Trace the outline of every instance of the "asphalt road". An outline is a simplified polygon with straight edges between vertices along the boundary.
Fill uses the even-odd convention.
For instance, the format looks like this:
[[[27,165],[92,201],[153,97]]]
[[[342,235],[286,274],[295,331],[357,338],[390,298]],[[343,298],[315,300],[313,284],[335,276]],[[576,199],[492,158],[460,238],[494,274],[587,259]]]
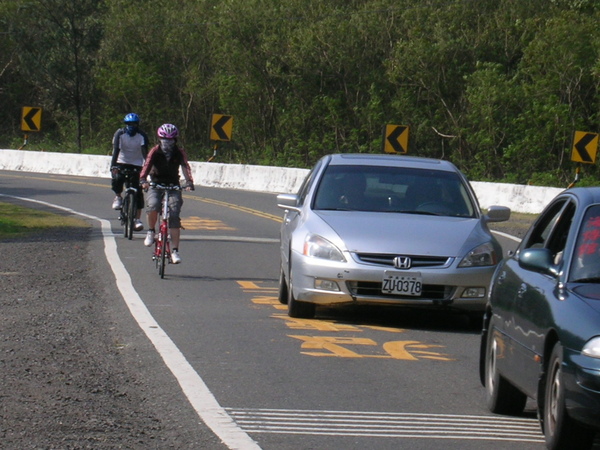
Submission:
[[[481,449],[543,449],[542,438],[532,407],[523,417],[514,418],[491,415],[485,408],[483,391],[478,378],[479,330],[470,325],[465,316],[385,308],[337,309],[319,311],[317,320],[291,320],[276,299],[278,271],[277,240],[281,213],[272,194],[201,188],[184,196],[181,265],[168,265],[166,279],[160,280],[147,248],[142,245],[144,233],[137,233],[133,241],[123,240],[115,212],[110,209],[112,198],[108,180],[10,172],[0,172],[2,193],[58,205],[86,215],[99,228],[105,226],[96,248],[115,246],[97,257],[106,258],[113,272],[97,275],[114,279],[114,294],[122,293],[125,303],[179,382],[185,394],[202,419],[232,448],[297,449],[321,448],[336,449]]]

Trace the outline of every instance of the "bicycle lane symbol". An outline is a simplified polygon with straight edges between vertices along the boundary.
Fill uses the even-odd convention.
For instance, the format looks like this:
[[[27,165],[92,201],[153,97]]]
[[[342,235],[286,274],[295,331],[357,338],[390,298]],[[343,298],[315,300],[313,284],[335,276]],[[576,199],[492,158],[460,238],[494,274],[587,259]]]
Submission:
[[[283,321],[288,328],[297,332],[287,336],[300,341],[301,353],[309,356],[322,357],[394,359],[408,361],[416,361],[424,359],[440,361],[454,361],[450,356],[439,351],[446,346],[435,344],[429,344],[416,340],[409,339],[403,340],[393,339],[380,344],[375,340],[370,338],[351,336],[342,336],[341,333],[361,333],[367,330],[374,330],[394,334],[406,333],[405,329],[367,325],[356,325],[328,320],[303,319],[291,318],[284,313],[278,312],[271,316]],[[257,305],[269,306],[279,311],[287,310],[287,306],[280,303],[277,296],[277,288],[264,286],[260,283],[249,281],[237,280],[238,284],[243,291],[252,295],[252,302]],[[298,334],[297,331],[306,331],[311,333],[306,335]],[[316,333],[321,332],[337,335],[324,336]]]

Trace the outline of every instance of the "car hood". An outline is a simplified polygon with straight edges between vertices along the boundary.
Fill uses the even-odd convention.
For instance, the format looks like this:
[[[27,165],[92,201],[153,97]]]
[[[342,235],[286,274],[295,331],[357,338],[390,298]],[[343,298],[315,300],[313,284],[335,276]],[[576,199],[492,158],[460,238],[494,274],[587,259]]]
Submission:
[[[581,300],[585,303],[598,314],[600,315],[600,296],[599,283],[586,283],[584,284],[576,284],[571,287],[573,291],[578,295]]]
[[[412,254],[438,256],[462,256],[465,252],[482,243],[491,240],[489,233],[484,230],[480,219],[398,213],[343,212],[337,211],[316,211],[315,213],[335,232],[344,243],[346,248],[352,252]]]

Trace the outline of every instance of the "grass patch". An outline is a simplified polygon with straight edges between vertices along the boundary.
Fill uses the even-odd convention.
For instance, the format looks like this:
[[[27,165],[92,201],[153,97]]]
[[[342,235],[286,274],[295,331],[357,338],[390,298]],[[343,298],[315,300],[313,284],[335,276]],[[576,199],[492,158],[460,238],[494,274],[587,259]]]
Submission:
[[[22,236],[29,233],[42,231],[50,228],[61,227],[86,227],[89,225],[83,220],[69,216],[65,216],[19,206],[8,203],[4,203],[0,202],[0,239]]]

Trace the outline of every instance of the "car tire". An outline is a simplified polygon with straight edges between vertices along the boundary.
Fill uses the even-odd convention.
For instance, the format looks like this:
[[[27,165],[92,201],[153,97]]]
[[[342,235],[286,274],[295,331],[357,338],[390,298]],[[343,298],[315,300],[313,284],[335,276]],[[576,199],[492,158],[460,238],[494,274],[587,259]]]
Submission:
[[[288,302],[288,287],[285,279],[285,275],[282,267],[280,270],[279,282],[278,299],[281,304],[287,304]]]
[[[499,373],[497,367],[498,352],[499,350],[498,342],[494,337],[493,327],[491,325],[488,329],[485,362],[485,379],[486,403],[490,411],[497,414],[518,415],[522,413],[525,407],[527,400],[527,396],[515,387],[503,377]]]
[[[565,390],[562,373],[563,355],[563,349],[560,343],[556,343],[551,354],[544,379],[544,402],[542,410],[543,426],[547,449],[588,449],[592,446],[595,434],[593,430],[587,429],[569,416],[565,404]]]
[[[316,310],[315,304],[306,302],[300,302],[295,299],[293,293],[293,288],[291,272],[290,270],[290,277],[287,287],[288,294],[287,299],[288,311],[288,315],[293,318],[308,318],[306,319],[314,318]]]

